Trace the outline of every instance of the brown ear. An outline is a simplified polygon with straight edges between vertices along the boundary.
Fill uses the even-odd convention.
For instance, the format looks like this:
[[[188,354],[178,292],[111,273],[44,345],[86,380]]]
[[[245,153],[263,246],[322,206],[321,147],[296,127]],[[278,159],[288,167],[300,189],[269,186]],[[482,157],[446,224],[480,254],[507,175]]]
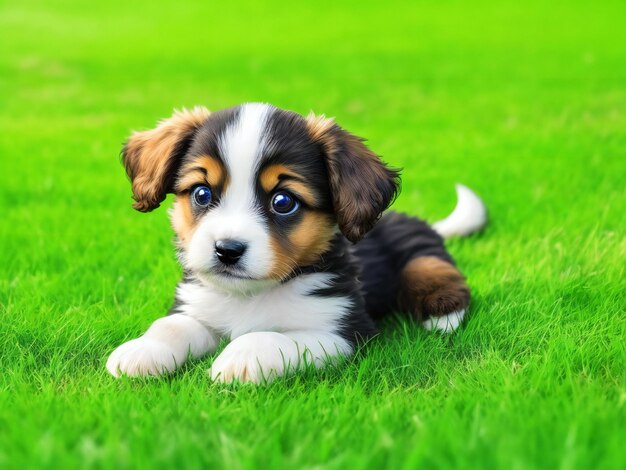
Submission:
[[[365,146],[362,139],[349,133],[336,124],[334,120],[312,114],[307,117],[307,124],[311,137],[321,144],[327,158],[330,186],[333,196],[333,204],[340,230],[351,242],[357,242],[373,227],[383,212],[394,200],[400,188],[399,170],[390,168],[374,153]]]
[[[122,151],[122,160],[132,184],[133,197],[135,201],[132,208],[144,212],[148,212],[158,207],[165,198],[167,193],[171,191],[177,166],[188,149],[194,134],[201,124],[206,121],[210,113],[205,107],[196,107],[191,110],[174,111],[173,116],[160,122],[156,128],[151,130],[133,133],[126,143]]]

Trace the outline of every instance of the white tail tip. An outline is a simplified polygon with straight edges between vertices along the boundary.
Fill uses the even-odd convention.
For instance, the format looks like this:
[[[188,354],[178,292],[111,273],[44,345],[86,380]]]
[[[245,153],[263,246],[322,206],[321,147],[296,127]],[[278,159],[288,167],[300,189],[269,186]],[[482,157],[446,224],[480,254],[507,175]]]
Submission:
[[[457,200],[457,204],[453,211],[449,216],[442,220],[432,224],[433,229],[444,238],[449,238],[455,236],[467,236],[482,229],[487,224],[487,211],[483,202],[474,192],[464,185],[456,184]]]

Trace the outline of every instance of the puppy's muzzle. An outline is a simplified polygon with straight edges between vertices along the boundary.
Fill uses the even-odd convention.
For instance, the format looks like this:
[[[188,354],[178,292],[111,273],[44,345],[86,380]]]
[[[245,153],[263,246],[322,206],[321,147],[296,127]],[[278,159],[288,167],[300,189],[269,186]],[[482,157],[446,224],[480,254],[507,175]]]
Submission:
[[[227,239],[225,240],[218,240],[215,244],[215,252],[218,259],[222,264],[229,266],[234,265],[238,262],[245,252],[247,248],[247,244],[237,240]]]

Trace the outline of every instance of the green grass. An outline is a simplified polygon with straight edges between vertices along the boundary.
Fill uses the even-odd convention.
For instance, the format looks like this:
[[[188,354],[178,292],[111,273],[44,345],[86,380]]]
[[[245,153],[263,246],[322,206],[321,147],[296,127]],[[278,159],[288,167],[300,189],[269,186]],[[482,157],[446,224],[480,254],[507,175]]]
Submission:
[[[358,2],[342,5],[328,0],[300,6],[195,2],[184,8],[157,2],[40,2],[3,0],[0,11],[0,468],[210,468],[585,468],[624,468],[626,464],[626,221],[626,3],[544,2]],[[460,181],[475,189],[489,205],[492,222],[483,234],[448,244],[474,290],[473,312],[465,327],[452,337],[430,334],[402,320],[393,321],[363,355],[337,370],[312,371],[262,387],[213,385],[204,374],[212,359],[195,362],[170,378],[114,381],[104,369],[106,357],[120,342],[136,336],[168,309],[179,274],[165,209],[146,216],[131,210],[130,188],[118,159],[121,143],[132,129],[148,128],[176,107],[204,104],[215,109],[247,101],[265,101],[304,113],[311,109],[334,116],[349,130],[368,137],[371,146],[394,165],[405,167],[403,191],[394,208],[433,220],[448,214],[454,203],[453,182]]]

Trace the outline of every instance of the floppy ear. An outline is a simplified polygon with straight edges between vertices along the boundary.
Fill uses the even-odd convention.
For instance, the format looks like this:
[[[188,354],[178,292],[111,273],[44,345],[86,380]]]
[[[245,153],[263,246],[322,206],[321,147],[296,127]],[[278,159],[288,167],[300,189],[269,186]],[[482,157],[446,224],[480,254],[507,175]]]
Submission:
[[[172,191],[173,183],[177,166],[189,147],[196,131],[206,120],[210,113],[205,107],[196,107],[191,110],[174,111],[173,116],[160,122],[156,128],[151,130],[133,133],[126,143],[122,151],[122,160],[132,184],[133,198],[136,202],[132,207],[139,211],[148,212],[158,207],[165,198],[167,193]]]
[[[311,114],[307,118],[307,124],[310,135],[316,141],[320,143],[326,155],[327,165],[334,209],[340,230],[351,242],[357,242],[373,227],[383,212],[394,200],[400,188],[399,170],[390,168],[374,153],[363,144],[364,139],[353,135],[341,128],[331,119]]]

